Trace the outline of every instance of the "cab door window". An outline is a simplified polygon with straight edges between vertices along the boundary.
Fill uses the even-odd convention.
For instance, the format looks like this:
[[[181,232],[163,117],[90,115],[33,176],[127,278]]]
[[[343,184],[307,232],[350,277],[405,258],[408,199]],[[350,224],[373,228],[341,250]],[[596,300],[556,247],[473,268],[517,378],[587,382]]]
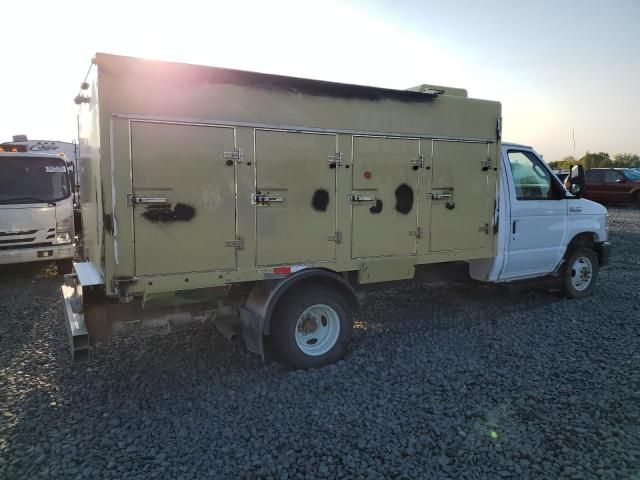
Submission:
[[[508,156],[516,193],[517,200],[540,200],[555,199],[552,179],[549,170],[545,168],[541,161],[532,152],[513,150],[508,152]]]

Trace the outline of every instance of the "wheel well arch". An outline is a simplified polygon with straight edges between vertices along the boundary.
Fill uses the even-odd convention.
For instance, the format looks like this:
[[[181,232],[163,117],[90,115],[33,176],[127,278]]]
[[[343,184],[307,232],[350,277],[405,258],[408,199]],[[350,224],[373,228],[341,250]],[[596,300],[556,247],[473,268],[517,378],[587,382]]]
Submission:
[[[567,248],[565,254],[565,259],[574,251],[578,248],[584,247],[593,249],[597,241],[597,237],[596,233],[592,232],[581,232],[573,237],[571,241],[568,243]]]
[[[320,268],[314,268],[300,271],[284,279],[257,284],[248,297],[245,307],[262,317],[262,334],[270,335],[273,314],[281,300],[297,289],[315,285],[322,285],[334,289],[337,293],[342,294],[354,310],[358,309],[359,305],[358,295],[349,281],[342,276],[332,270]]]

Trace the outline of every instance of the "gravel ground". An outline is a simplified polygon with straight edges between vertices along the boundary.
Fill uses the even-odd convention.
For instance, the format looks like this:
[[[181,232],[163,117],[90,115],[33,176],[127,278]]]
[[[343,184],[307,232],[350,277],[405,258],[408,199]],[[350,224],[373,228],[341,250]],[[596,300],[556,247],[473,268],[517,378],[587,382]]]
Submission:
[[[183,328],[167,336],[122,339],[98,349],[94,363],[70,366],[59,288],[60,277],[39,266],[4,267],[0,272],[0,479],[173,478],[259,478],[282,479],[337,478],[640,478],[640,210],[612,209],[612,238],[615,248],[610,266],[602,272],[597,292],[589,299],[569,301],[542,290],[442,284],[404,288],[369,295],[356,323],[353,348],[346,361],[317,371],[295,372],[273,362],[266,363],[228,343],[209,325]]]

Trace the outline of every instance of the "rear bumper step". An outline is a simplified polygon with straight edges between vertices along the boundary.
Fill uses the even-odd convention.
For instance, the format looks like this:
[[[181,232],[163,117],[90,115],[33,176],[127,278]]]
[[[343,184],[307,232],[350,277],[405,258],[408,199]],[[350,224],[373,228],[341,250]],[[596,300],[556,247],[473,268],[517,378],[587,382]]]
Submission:
[[[65,306],[66,321],[72,354],[72,362],[85,362],[90,360],[90,352],[89,335],[84,320],[84,314],[78,311],[81,304],[81,298],[79,298],[74,287],[63,285],[61,288]]]

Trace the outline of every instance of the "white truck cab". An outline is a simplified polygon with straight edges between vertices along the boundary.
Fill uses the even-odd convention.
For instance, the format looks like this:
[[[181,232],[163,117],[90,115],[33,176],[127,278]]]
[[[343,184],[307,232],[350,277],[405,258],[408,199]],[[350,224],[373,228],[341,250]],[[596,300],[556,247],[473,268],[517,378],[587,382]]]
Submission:
[[[470,262],[470,272],[472,277],[478,280],[493,282],[506,282],[552,275],[564,275],[564,291],[570,296],[585,296],[595,284],[598,267],[606,264],[609,254],[607,215],[606,207],[568,192],[541,157],[531,147],[510,143],[501,143],[501,177],[498,183],[498,201],[495,223],[498,229],[497,256],[490,260]]]
[[[24,145],[14,144],[1,144],[0,149],[0,240],[0,264],[7,264],[42,261],[56,261],[61,274],[71,270],[74,253],[74,209],[71,182],[66,160],[61,155],[31,152]]]

